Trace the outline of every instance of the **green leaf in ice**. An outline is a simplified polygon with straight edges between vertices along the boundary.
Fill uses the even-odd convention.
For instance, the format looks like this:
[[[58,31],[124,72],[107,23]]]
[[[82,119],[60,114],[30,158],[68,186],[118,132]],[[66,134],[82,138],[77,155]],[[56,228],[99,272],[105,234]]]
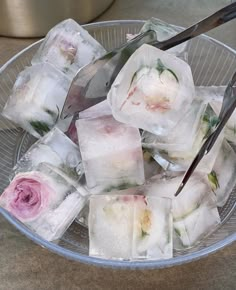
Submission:
[[[127,182],[123,182],[116,186],[112,186],[105,189],[106,192],[109,192],[113,190],[122,190],[137,186],[139,184],[134,184]]]
[[[50,127],[49,126],[46,122],[40,121],[31,121],[29,122],[30,124],[37,133],[41,136],[42,136],[50,131]]]
[[[147,232],[142,229],[141,230],[141,238],[144,238],[149,235]]]
[[[211,173],[208,174],[208,179],[211,187],[214,192],[217,188],[219,188],[220,187],[216,172],[213,170],[212,169]]]
[[[158,58],[157,63],[156,69],[157,69],[160,75],[166,70],[168,71],[173,75],[177,82],[179,82],[179,80],[177,76],[172,70],[168,68],[162,63],[161,59]]]
[[[181,233],[179,229],[178,228],[174,228],[175,233],[180,237],[181,237]]]
[[[157,63],[156,69],[157,69],[160,74],[165,70],[166,70],[166,68],[162,62],[161,59],[158,58]]]
[[[206,133],[205,134],[204,139],[208,138],[208,137],[212,132],[215,127],[216,127],[219,122],[219,118],[215,115],[209,114],[207,111],[205,115],[204,113],[203,122],[207,123]]]

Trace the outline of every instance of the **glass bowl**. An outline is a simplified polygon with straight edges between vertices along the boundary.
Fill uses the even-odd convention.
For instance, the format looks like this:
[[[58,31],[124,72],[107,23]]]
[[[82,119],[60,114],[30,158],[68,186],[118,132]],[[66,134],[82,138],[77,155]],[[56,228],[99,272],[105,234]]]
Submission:
[[[38,244],[64,257],[78,261],[101,266],[116,268],[129,268],[133,269],[156,268],[162,268],[185,263],[201,258],[220,249],[236,240],[236,189],[234,189],[227,203],[223,208],[219,208],[220,215],[222,219],[222,224],[217,228],[215,232],[206,238],[193,248],[181,252],[175,251],[173,259],[163,260],[135,261],[122,261],[101,259],[88,256],[88,230],[75,221],[61,239],[53,243],[45,241],[27,228],[7,212],[0,208],[0,212],[8,221],[29,238]],[[202,36],[191,40],[188,47],[189,63],[192,69],[195,85],[226,85],[233,73],[236,67],[236,51],[228,47],[221,43],[206,36]],[[35,142],[34,138],[0,115],[0,193],[9,183],[9,176],[12,168],[17,161],[27,150],[31,144]],[[118,47],[125,42],[127,33],[137,33],[144,22],[137,20],[130,21],[116,21],[102,22],[85,25],[84,27],[108,50]],[[19,53],[5,64],[0,70],[0,110],[1,112],[10,93],[18,73],[23,70],[25,66],[29,65],[32,57],[42,41],[38,41],[25,49]]]

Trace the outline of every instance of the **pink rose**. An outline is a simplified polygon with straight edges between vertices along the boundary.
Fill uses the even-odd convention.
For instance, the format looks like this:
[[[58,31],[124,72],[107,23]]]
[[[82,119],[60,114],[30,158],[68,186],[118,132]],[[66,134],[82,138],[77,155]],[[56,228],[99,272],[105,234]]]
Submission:
[[[3,206],[7,210],[21,221],[29,221],[35,219],[48,205],[49,198],[51,194],[55,194],[53,189],[47,184],[46,177],[42,173],[36,172],[29,172],[17,174],[10,184],[5,190],[0,198],[0,202]]]

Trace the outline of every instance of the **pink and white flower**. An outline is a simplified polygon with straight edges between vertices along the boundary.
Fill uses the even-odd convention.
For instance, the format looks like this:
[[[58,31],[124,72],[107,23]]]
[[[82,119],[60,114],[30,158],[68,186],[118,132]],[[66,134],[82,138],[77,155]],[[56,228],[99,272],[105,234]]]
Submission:
[[[10,184],[3,193],[0,198],[0,205],[2,206],[18,219],[24,222],[27,221],[31,221],[37,218],[48,206],[51,195],[56,195],[54,189],[49,186],[44,175],[39,172],[31,171],[33,172],[21,173],[17,174]]]

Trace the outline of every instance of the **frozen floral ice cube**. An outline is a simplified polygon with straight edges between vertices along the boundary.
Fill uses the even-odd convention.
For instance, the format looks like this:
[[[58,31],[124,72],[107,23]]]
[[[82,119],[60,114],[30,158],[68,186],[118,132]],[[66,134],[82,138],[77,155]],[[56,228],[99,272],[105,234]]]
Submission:
[[[81,26],[78,23],[71,19],[68,19],[63,21],[51,29],[48,33],[46,37],[36,54],[32,60],[32,64],[44,62],[48,62],[55,66],[62,71],[65,72],[69,71],[70,73],[75,74],[78,69],[87,64],[91,62],[96,58],[100,57],[106,53],[105,49]]]
[[[104,191],[109,191],[115,188],[120,188],[120,189],[144,183],[144,179],[143,158],[141,146],[141,138],[138,129],[129,126],[118,122],[111,116],[104,116],[99,118],[89,119],[80,119],[76,121],[80,147],[87,184],[87,185],[94,193]]]
[[[231,116],[227,122],[227,123],[225,126],[224,134],[226,139],[234,143],[236,143],[236,111],[234,111]],[[222,106],[223,98],[216,100],[212,100],[210,103],[211,106],[217,115],[219,115]]]
[[[54,170],[60,172],[61,175],[70,182],[76,186],[78,182],[83,171],[81,157],[79,147],[75,144],[62,132],[58,129],[54,128],[42,138],[32,145],[23,157],[19,160],[14,168],[14,173],[29,171],[33,170],[36,167],[41,163],[46,163],[50,164],[54,166]]]
[[[202,145],[206,139],[215,127],[218,121],[218,118],[213,111],[208,105],[201,117],[196,134],[194,138],[192,146],[186,150],[176,147],[176,149],[172,148],[169,149],[168,146],[158,149],[154,150],[152,154],[155,160],[165,169],[172,171],[184,171],[188,168],[199,151]],[[203,172],[210,173],[214,164],[224,138],[224,132],[222,132],[211,150],[208,154],[204,156],[195,170]],[[188,140],[188,135],[186,135],[184,140]]]
[[[182,151],[191,150],[199,127],[199,123],[202,116],[206,109],[206,104],[202,101],[194,100],[191,107],[177,124],[173,130],[166,136],[159,136],[151,133],[147,131],[143,131],[142,136],[142,146],[151,152],[154,153],[159,150],[160,151]]]
[[[204,86],[199,86],[201,87],[196,87],[196,92],[197,96],[208,102],[216,114],[218,116],[220,112],[222,105],[224,95],[226,88],[225,86],[208,86],[210,87]],[[236,112],[234,111],[230,118],[225,126],[224,133],[226,139],[232,142],[236,143]]]
[[[163,41],[168,39],[172,37],[178,33],[181,32],[182,29],[175,26],[169,24],[156,18],[152,17],[150,20],[146,21],[141,30],[141,33],[149,30],[153,30],[156,32],[158,41]],[[183,42],[185,43],[176,46],[166,51],[180,57],[185,59],[183,60],[187,60],[187,50],[188,42]]]
[[[219,152],[212,170],[208,175],[208,179],[211,185],[212,189],[216,195],[217,201],[217,205],[221,207],[225,204],[229,197],[233,189],[236,184],[235,174],[236,170],[236,155],[232,147],[228,143],[227,141],[224,141]]]
[[[116,78],[108,94],[108,101],[111,106],[114,118],[121,122],[123,122],[135,127],[143,129],[158,135],[168,135],[188,110],[193,100],[195,93],[191,70],[188,64],[176,57],[170,54],[149,45],[144,44],[131,56]]]
[[[216,198],[203,174],[196,174],[192,175],[180,194],[176,198],[174,195],[182,181],[183,175],[174,176],[173,174],[166,172],[165,176],[159,175],[153,177],[145,187],[147,195],[161,197],[172,198],[172,203],[173,223],[175,235],[174,244],[174,248],[178,249],[184,247],[191,247],[212,232],[220,222],[220,217],[217,209]]]
[[[17,174],[9,185],[0,197],[0,205],[43,238],[49,241],[59,239],[77,216],[84,205],[86,201],[84,188],[81,192],[70,184],[60,175],[55,172],[45,164],[41,163],[34,171]]]
[[[41,137],[52,129],[55,125],[63,131],[66,131],[70,123],[70,119],[62,120],[59,118],[70,84],[69,79],[59,71],[49,64],[39,64],[27,68],[20,73],[14,85],[12,93],[5,106],[3,111],[3,115],[17,124],[37,138]]]
[[[86,119],[95,118],[103,116],[112,115],[111,109],[106,99],[103,101],[85,110],[80,112],[78,117],[75,115],[71,123],[67,132],[68,137],[74,142],[77,144],[78,144],[78,136],[75,122],[76,122],[77,119]]]
[[[92,256],[97,256],[103,258],[123,259],[127,260],[138,259],[163,259],[172,257],[172,226],[171,203],[170,199],[160,198],[146,197],[139,195],[99,195],[90,197],[89,226],[89,240],[90,238],[89,253]]]
[[[172,241],[172,225],[171,200],[167,198],[150,197],[138,196],[134,203],[134,225],[133,236],[132,259],[165,259],[172,258],[172,250],[173,246]]]

